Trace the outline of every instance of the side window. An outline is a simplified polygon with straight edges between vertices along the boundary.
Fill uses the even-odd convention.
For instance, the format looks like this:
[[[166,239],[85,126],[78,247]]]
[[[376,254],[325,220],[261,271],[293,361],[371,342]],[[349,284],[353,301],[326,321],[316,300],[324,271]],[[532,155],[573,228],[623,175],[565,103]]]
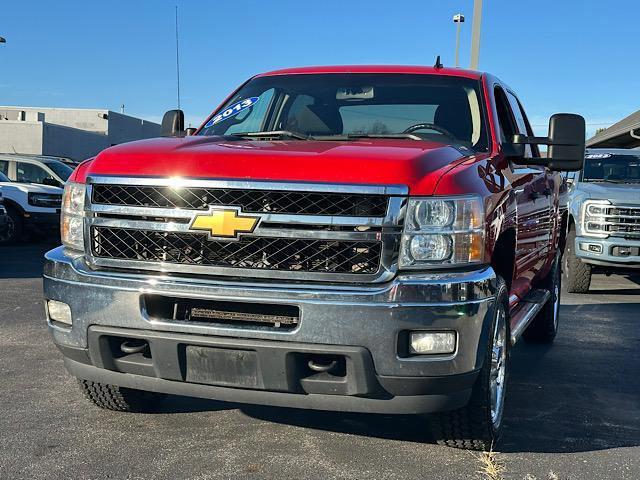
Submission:
[[[533,132],[522,106],[517,98],[511,92],[507,92],[507,94],[512,111],[513,111],[518,130],[518,133],[528,136],[533,136]],[[540,155],[537,145],[527,145],[525,148],[525,155],[532,157],[539,157]]]
[[[499,87],[495,87],[495,97],[499,123],[500,137],[501,143],[506,143],[512,139],[515,134],[518,133],[514,122],[513,115],[504,91]]]
[[[0,160],[0,173],[5,174],[3,175],[8,176],[8,172],[9,162],[5,160]]]
[[[42,168],[36,165],[28,163],[18,162],[16,164],[16,178],[18,182],[29,183],[33,183],[42,184],[45,178],[50,178],[51,176]]]

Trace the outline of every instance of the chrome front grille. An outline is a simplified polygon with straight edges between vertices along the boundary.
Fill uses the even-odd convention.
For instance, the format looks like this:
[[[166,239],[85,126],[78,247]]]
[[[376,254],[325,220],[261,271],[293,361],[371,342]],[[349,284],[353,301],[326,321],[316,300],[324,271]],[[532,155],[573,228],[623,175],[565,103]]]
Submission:
[[[591,231],[614,236],[619,236],[632,238],[636,238],[640,237],[640,206],[619,206],[599,205],[594,207],[597,209],[597,215],[591,214],[588,223],[588,229]]]
[[[305,215],[324,215],[382,217],[386,215],[389,198],[383,195],[372,195],[353,193],[336,193],[260,190],[235,189],[231,188],[188,187],[176,188],[169,186],[94,184],[92,192],[92,200],[94,204],[142,207],[176,208],[202,210],[208,209],[210,205],[219,205],[240,207],[245,213],[275,213]]]
[[[380,282],[389,280],[396,272],[398,243],[401,231],[401,214],[408,190],[401,186],[339,185],[205,180],[180,180],[161,178],[92,177],[88,179],[85,231],[87,261],[96,268],[132,269],[191,275],[223,275],[239,277],[340,282]],[[240,216],[249,214],[259,217],[259,222],[253,231],[228,239],[191,229],[195,217],[222,208],[236,209]]]
[[[179,264],[284,271],[337,273],[344,274],[375,274],[379,267],[381,248],[380,242],[337,241],[289,238],[270,238],[251,236],[244,236],[238,241],[213,241],[208,239],[206,234],[175,232],[162,232],[121,228],[101,227],[91,227],[91,249],[95,257]]]

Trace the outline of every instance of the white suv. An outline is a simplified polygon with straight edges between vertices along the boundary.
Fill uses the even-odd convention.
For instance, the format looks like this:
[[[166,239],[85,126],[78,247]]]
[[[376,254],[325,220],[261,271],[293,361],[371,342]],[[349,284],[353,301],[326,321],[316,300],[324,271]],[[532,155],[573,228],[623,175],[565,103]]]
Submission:
[[[49,157],[4,154],[0,156],[0,172],[7,176],[11,181],[25,183],[41,184],[59,187],[63,187],[73,170],[70,166],[55,158]]]
[[[12,182],[7,176],[0,172],[0,189],[2,193],[4,207],[8,215],[8,223],[6,231],[0,237],[0,243],[14,243],[21,240],[26,232],[39,233],[57,233],[59,229],[59,223],[62,193],[62,188],[53,186],[19,182]]]

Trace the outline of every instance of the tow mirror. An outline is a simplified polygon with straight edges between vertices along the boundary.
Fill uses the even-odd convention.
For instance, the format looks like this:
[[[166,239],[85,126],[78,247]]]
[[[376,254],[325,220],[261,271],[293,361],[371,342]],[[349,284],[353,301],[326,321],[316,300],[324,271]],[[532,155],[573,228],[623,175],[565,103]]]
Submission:
[[[184,112],[181,110],[168,110],[164,115],[162,121],[160,134],[164,137],[171,137],[184,136]]]
[[[521,135],[514,135],[513,146],[516,150],[527,144],[548,145],[547,158],[524,158],[522,163],[530,165],[543,165],[554,171],[578,171],[583,168],[585,152],[585,136],[586,128],[584,118],[580,115],[562,113],[551,116],[548,137],[532,137]]]

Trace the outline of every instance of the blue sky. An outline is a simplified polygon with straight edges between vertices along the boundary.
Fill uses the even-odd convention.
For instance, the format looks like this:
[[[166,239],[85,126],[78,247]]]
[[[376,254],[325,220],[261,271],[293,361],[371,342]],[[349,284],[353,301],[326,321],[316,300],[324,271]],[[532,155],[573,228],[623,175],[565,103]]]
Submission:
[[[234,88],[254,73],[289,66],[325,64],[432,64],[438,53],[447,65],[453,64],[455,29],[450,17],[460,11],[468,18],[463,28],[461,65],[468,66],[473,0],[424,0],[368,1],[234,0],[201,2],[192,0],[26,1],[4,1],[0,9],[0,33],[9,43],[0,46],[0,104],[118,109],[123,102],[127,113],[158,121],[164,111],[175,106],[175,68],[174,5],[180,7],[182,107],[191,123],[198,123]],[[498,75],[518,92],[538,133],[543,133],[550,114],[561,111],[581,113],[587,118],[589,133],[606,126],[639,109],[640,64],[632,50],[638,39],[637,20],[640,16],[640,3],[636,0],[597,1],[593,0],[539,0],[533,1],[485,0],[480,68]]]

